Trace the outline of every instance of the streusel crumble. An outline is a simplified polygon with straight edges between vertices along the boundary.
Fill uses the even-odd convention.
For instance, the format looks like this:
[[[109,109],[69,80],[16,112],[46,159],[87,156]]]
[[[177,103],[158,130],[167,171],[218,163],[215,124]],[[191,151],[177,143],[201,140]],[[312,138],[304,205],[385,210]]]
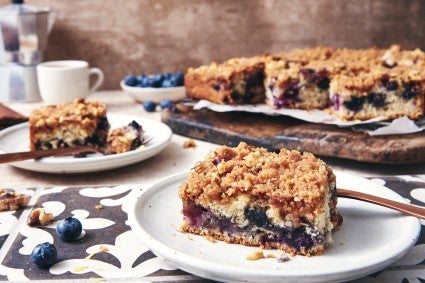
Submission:
[[[210,153],[191,170],[188,177],[180,187],[179,194],[183,204],[182,212],[184,216],[181,231],[202,235],[231,243],[280,249],[293,255],[318,255],[324,253],[325,249],[332,241],[332,231],[343,221],[336,208],[337,200],[335,186],[336,179],[330,167],[310,153],[304,153],[294,150],[282,149],[279,153],[269,152],[265,149],[249,146],[243,142],[234,148],[223,146],[218,148]]]
[[[70,147],[88,145],[99,147],[101,149],[105,148],[106,144],[106,140],[110,126],[106,114],[106,106],[102,103],[98,101],[86,101],[83,99],[76,99],[75,101],[66,103],[46,106],[38,108],[31,113],[29,121],[30,150],[39,150],[66,147]]]

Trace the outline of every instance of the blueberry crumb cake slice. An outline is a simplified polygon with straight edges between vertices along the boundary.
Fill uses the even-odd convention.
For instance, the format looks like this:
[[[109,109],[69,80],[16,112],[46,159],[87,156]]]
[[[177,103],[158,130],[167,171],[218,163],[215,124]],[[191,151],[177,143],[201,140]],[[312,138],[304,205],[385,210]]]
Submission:
[[[34,110],[31,114],[29,120],[30,150],[39,150],[70,147],[89,145],[104,149],[106,146],[106,141],[110,125],[106,115],[107,111],[105,105],[98,101],[88,101],[80,98],[70,102],[53,105],[44,106]]]
[[[251,58],[233,58],[222,63],[218,64],[214,62],[197,68],[189,68],[185,76],[184,83],[187,95],[195,99],[207,99],[216,103],[223,104],[250,104],[263,103],[265,98],[263,82],[264,74],[264,64],[259,56]]]
[[[335,187],[336,178],[331,168],[310,153],[300,153],[299,151],[283,149],[279,153],[269,152],[263,148],[254,147],[242,142],[235,148],[223,146],[211,152],[191,170],[188,176],[179,189],[179,195],[183,204],[183,221],[180,231],[201,235],[230,243],[281,249],[290,254],[311,256],[323,254],[326,248],[332,241],[332,232],[343,221],[336,208],[337,200]]]

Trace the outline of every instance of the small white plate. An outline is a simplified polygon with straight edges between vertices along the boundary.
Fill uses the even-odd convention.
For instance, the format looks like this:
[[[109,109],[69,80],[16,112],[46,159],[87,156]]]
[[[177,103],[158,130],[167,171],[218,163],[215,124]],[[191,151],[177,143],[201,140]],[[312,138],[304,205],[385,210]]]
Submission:
[[[99,171],[126,166],[149,158],[159,153],[167,146],[171,139],[172,135],[172,131],[168,126],[161,122],[143,118],[124,115],[115,115],[111,114],[107,116],[111,125],[111,129],[127,125],[133,120],[137,121],[142,127],[146,136],[150,138],[145,147],[123,153],[110,155],[90,154],[86,157],[82,158],[75,158],[71,156],[41,158],[37,160],[28,160],[10,163],[13,166],[31,171],[51,173],[78,173]],[[25,151],[29,151],[29,128],[28,123],[23,123],[7,128],[0,132],[0,152],[7,153]]]
[[[165,99],[169,99],[173,101],[178,101],[186,97],[185,87],[184,86],[164,88],[156,88],[148,87],[144,88],[140,87],[135,87],[127,86],[122,80],[120,83],[122,89],[135,99],[136,101],[140,102],[144,102],[150,100],[154,102],[158,103]]]
[[[334,233],[334,242],[323,255],[310,257],[296,256],[285,262],[279,262],[275,259],[270,258],[253,261],[246,260],[247,257],[259,248],[224,243],[220,241],[212,242],[200,236],[178,232],[178,228],[182,220],[181,210],[183,205],[177,195],[181,182],[188,176],[184,173],[172,176],[141,192],[139,197],[135,198],[129,209],[129,222],[132,229],[156,255],[164,258],[173,265],[192,274],[215,280],[230,282],[335,282],[355,279],[380,270],[398,259],[417,242],[420,230],[420,223],[417,218],[405,216],[395,211],[361,201],[339,198],[338,207],[344,217],[344,222],[338,231]],[[403,201],[402,197],[389,189],[358,176],[336,171],[338,187],[350,189],[377,195],[399,201]],[[264,250],[264,254],[277,252]]]

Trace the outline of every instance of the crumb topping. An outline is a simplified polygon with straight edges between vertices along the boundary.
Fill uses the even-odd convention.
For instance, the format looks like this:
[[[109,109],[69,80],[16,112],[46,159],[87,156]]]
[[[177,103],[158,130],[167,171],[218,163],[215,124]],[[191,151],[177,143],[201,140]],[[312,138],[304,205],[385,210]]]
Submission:
[[[196,144],[194,140],[193,139],[190,139],[186,140],[183,144],[183,148],[195,148],[196,146]]]
[[[106,107],[104,104],[98,101],[85,101],[82,97],[71,102],[54,105],[50,105],[38,108],[31,113],[29,123],[35,128],[51,129],[62,123],[76,123],[81,124],[83,128],[89,128],[96,129],[98,118],[105,117],[107,112]]]
[[[180,197],[184,200],[196,200],[200,203],[207,203],[211,200],[226,203],[242,194],[246,194],[258,201],[269,201],[275,205],[292,203],[291,207],[309,203],[313,205],[323,203],[323,198],[329,189],[328,186],[329,182],[335,182],[335,176],[330,168],[322,161],[309,153],[304,153],[294,150],[282,149],[279,153],[269,152],[265,149],[250,146],[242,142],[235,148],[223,146],[210,153],[205,159],[197,164],[191,171],[187,179],[182,185],[179,192]]]
[[[233,58],[226,61],[222,63],[213,62],[208,65],[204,65],[197,68],[190,68],[186,71],[188,75],[198,75],[196,79],[203,80],[208,80],[211,78],[221,77],[224,79],[230,79],[238,73],[243,72],[247,72],[247,69],[254,68],[263,67],[264,63],[262,62],[261,57],[252,57],[250,58],[243,57],[239,58]]]

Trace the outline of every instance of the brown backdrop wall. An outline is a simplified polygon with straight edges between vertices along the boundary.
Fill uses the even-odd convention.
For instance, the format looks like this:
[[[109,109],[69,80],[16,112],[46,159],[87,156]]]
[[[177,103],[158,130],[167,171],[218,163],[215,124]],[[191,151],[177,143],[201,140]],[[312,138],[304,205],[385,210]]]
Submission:
[[[290,1],[268,0],[174,0],[26,0],[27,4],[52,7],[56,16],[56,21],[49,40],[47,60],[64,59],[83,59],[104,70],[106,79],[102,89],[118,89],[120,80],[128,73],[150,73],[181,70],[215,61],[220,61],[233,57],[250,56],[264,53],[318,45],[318,44],[336,47],[364,48],[372,46],[385,47],[395,43],[409,49],[418,47],[425,51],[425,1],[421,0],[294,0]],[[0,0],[0,6],[8,4],[10,0]]]

